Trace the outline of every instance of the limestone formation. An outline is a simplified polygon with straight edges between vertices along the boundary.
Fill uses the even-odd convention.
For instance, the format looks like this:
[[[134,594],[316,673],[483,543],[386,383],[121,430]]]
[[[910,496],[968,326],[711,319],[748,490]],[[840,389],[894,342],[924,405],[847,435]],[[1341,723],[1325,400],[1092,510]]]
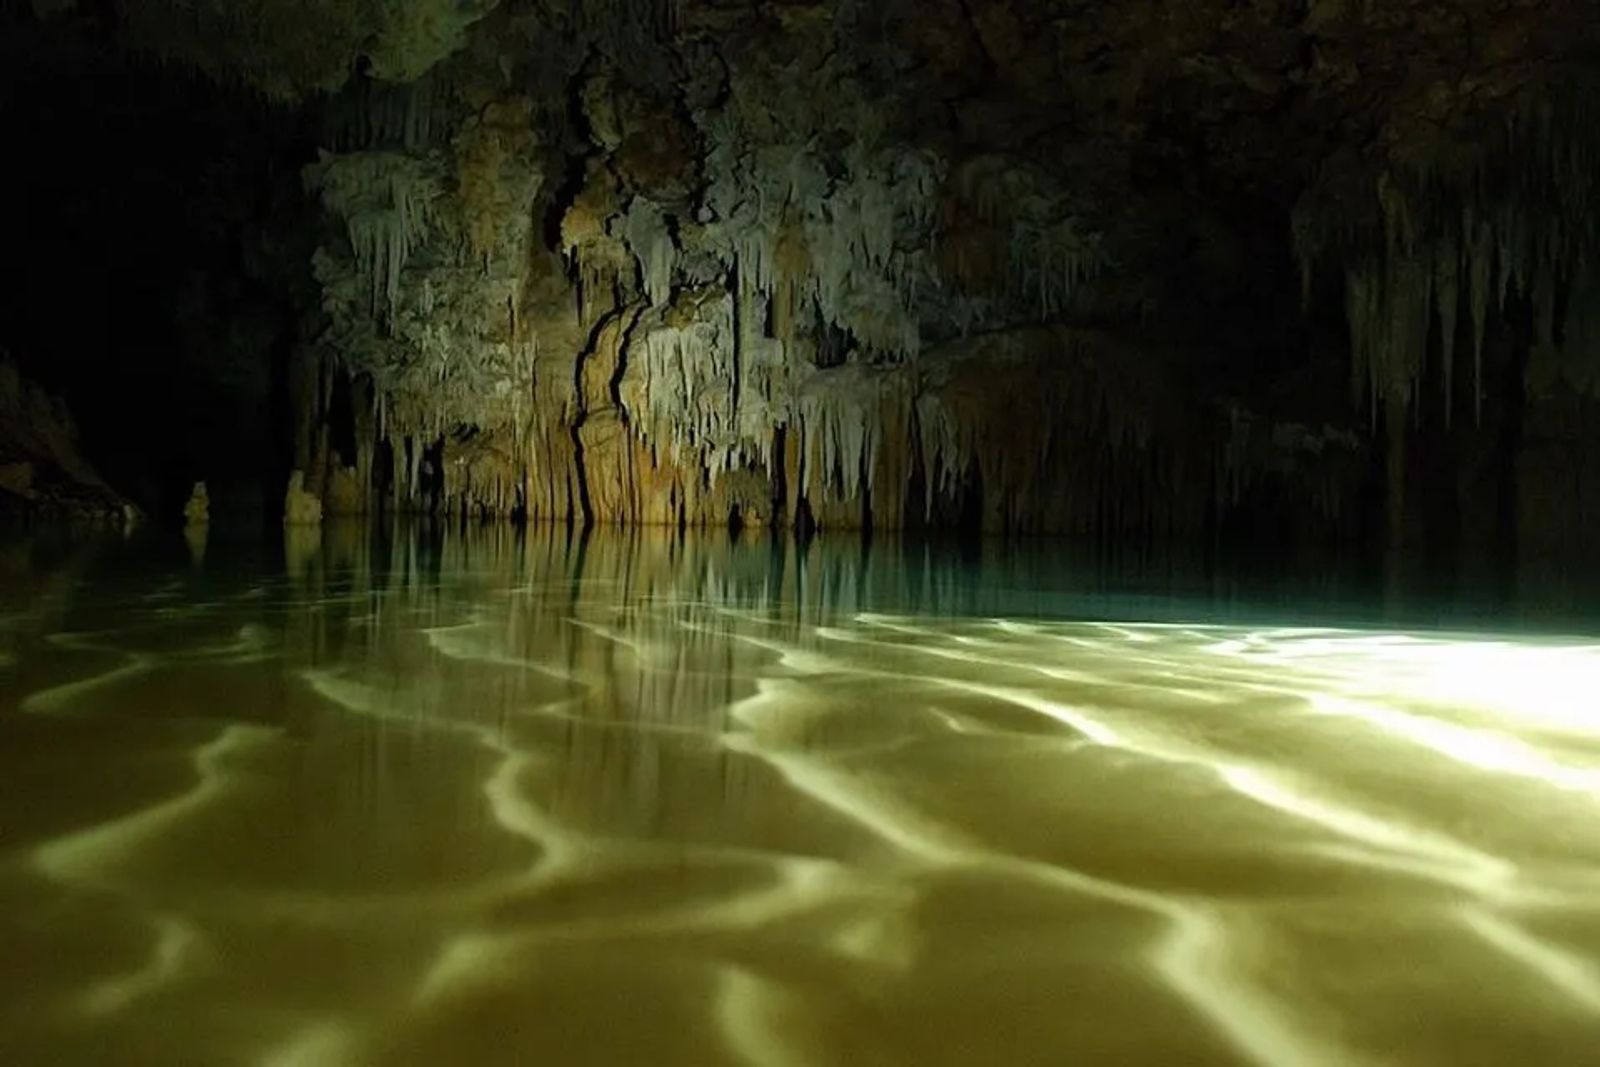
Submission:
[[[577,22],[549,21],[546,4],[482,23],[496,35],[434,66],[414,97],[372,84],[347,87],[329,106],[334,136],[305,178],[335,221],[314,262],[329,323],[306,360],[306,417],[316,425],[344,380],[361,403],[354,453],[300,453],[330,508],[420,510],[572,522],[892,527],[965,523],[1007,532],[1196,532],[1266,482],[1308,488],[1307,507],[1337,514],[1363,478],[1361,416],[1341,424],[1252,412],[1224,394],[1186,405],[1175,342],[1150,331],[1102,325],[1151,308],[1147,232],[1119,212],[1112,188],[1062,160],[1123,166],[1115,151],[1054,157],[1016,150],[998,132],[1027,121],[1009,90],[993,96],[992,124],[954,135],[922,118],[915,93],[891,86],[884,42],[869,35],[862,5],[801,5],[768,21],[693,3],[652,24],[596,3]],[[1394,184],[1379,193],[1387,225],[1381,273],[1346,255],[1357,242],[1323,236],[1340,218],[1308,192],[1296,229],[1306,264],[1343,257],[1355,368],[1383,398],[1414,392],[1431,307],[1447,307],[1440,344],[1449,389],[1458,298],[1481,327],[1489,258],[1456,233],[1419,245],[1419,216]],[[1068,103],[1085,85],[1048,89],[1036,35],[1087,52],[1074,27],[991,2],[964,22],[955,8],[919,7],[925,33],[896,43],[944,65],[923,89],[955,93],[962,64],[1003,61],[1001,83]],[[1480,187],[1467,219],[1494,220],[1493,246],[1579,247],[1520,228],[1515,192]],[[1588,156],[1516,135],[1503,151],[1549,158],[1549,188]],[[1332,55],[1356,46],[1357,15],[1319,10],[1313,27]],[[1239,72],[1249,91],[1273,97],[1291,91],[1281,71]],[[1327,70],[1299,73],[1326,100],[1347,93]],[[1132,41],[1149,28],[1108,12],[1104,34]],[[1398,88],[1384,100],[1397,127],[1414,104]],[[1531,274],[1502,251],[1493,284]],[[1269,68],[1288,54],[1263,51],[1232,62]],[[1200,49],[1200,16],[1173,30]],[[381,99],[395,120],[361,123]],[[976,29],[978,53],[960,52]]]
[[[272,292],[278,329],[219,328],[189,347],[282,404],[290,421],[259,469],[297,469],[286,516],[417,514],[573,523],[1084,534],[1113,542],[1296,532],[1331,540],[1370,537],[1370,514],[1387,514],[1392,538],[1427,524],[1461,523],[1487,552],[1521,519],[1484,509],[1554,511],[1557,456],[1600,451],[1587,404],[1600,405],[1600,268],[1593,110],[1600,25],[1589,6],[1532,0],[1170,4],[1012,0],[797,0],[776,5],[683,0],[258,0],[245,15],[220,1],[124,3],[108,37],[263,96],[262,108],[296,132],[259,186],[216,210],[226,232],[257,198],[275,208],[270,232],[249,232],[239,291]]]
[[[205,481],[200,481],[195,483],[190,496],[185,505],[184,512],[186,523],[190,525],[204,525],[210,521],[210,503],[208,490]]]
[[[319,525],[322,520],[322,500],[305,489],[304,473],[296,469],[290,476],[284,502],[284,523],[288,526],[300,527]]]

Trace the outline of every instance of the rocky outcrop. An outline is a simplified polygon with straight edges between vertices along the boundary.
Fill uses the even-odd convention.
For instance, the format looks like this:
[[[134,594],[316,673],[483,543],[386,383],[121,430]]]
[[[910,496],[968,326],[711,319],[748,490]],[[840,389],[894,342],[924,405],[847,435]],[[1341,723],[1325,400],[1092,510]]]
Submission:
[[[64,403],[23,377],[9,360],[0,358],[0,518],[39,518],[124,524],[137,520],[137,509],[107,485],[81,454],[77,429]]]

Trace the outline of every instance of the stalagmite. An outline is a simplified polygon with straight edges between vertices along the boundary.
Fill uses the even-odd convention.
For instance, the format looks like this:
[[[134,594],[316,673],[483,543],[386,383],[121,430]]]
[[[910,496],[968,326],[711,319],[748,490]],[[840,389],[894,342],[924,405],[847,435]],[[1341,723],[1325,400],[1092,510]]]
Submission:
[[[322,517],[322,503],[319,497],[305,490],[305,474],[297,469],[291,473],[284,501],[284,523],[289,526],[311,526],[320,524]]]
[[[186,523],[192,525],[202,525],[208,523],[210,518],[210,506],[208,490],[205,481],[199,481],[194,484],[191,494],[183,509]]]

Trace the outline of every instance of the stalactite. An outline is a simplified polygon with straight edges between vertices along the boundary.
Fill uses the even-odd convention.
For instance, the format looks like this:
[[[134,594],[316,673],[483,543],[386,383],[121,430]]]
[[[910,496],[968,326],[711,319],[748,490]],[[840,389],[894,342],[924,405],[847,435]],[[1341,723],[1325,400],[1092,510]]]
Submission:
[[[362,79],[354,82],[330,102],[324,122],[326,143],[337,151],[346,152],[388,148],[423,151],[445,133],[449,123],[446,88],[438,76],[430,74],[411,82],[393,83]]]
[[[957,246],[954,275],[1048,319],[1062,313],[1081,286],[1104,270],[1106,260],[1099,235],[1087,230],[1076,216],[1062,207],[1073,202],[1069,192],[1055,187],[1050,179],[1031,165],[1000,156],[986,156],[968,161],[953,175],[951,196],[982,234],[976,249]],[[1003,258],[993,255],[996,247],[1004,247]],[[969,253],[977,262],[964,261]],[[973,310],[988,311],[979,304]]]
[[[1480,418],[1483,395],[1482,382],[1483,357],[1487,333],[1488,314],[1491,301],[1490,282],[1494,261],[1492,232],[1487,222],[1481,221],[1471,228],[1471,242],[1468,253],[1467,271],[1469,280],[1473,334],[1473,383],[1472,390],[1474,418]]]
[[[651,303],[657,305],[665,304],[670,299],[673,272],[676,258],[676,249],[661,208],[642,197],[636,197],[630,205],[623,224],[623,236],[637,258],[645,292]]]
[[[340,155],[323,152],[318,163],[306,167],[306,186],[320,194],[324,208],[344,221],[359,275],[366,280],[371,312],[392,319],[398,308],[401,273],[412,251],[426,235],[432,223],[433,202],[442,192],[435,169],[427,162],[405,154],[390,152],[368,152]]]
[[[1600,274],[1594,265],[1586,263],[1571,280],[1566,288],[1559,322],[1554,321],[1556,309],[1552,295],[1542,297],[1540,317],[1551,320],[1542,326],[1529,362],[1528,372],[1530,388],[1543,394],[1565,387],[1590,396],[1600,396]]]
[[[1558,292],[1568,290],[1600,248],[1600,224],[1584,207],[1600,199],[1600,180],[1595,169],[1597,130],[1585,100],[1541,101],[1513,113],[1500,140],[1485,150],[1472,166],[1445,173],[1393,167],[1376,184],[1377,227],[1352,232],[1337,203],[1332,210],[1304,201],[1296,213],[1294,236],[1306,291],[1320,259],[1342,260],[1353,363],[1377,400],[1411,405],[1425,364],[1429,323],[1437,315],[1447,418],[1454,403],[1454,366],[1462,299],[1472,331],[1473,411],[1479,416],[1484,395],[1483,355],[1492,312],[1517,294],[1533,301],[1541,346],[1563,345],[1555,320]]]
[[[735,335],[732,297],[722,290],[707,290],[691,306],[676,310],[670,317],[658,315],[654,323],[641,328],[642,338],[633,345],[623,399],[641,439],[658,450],[706,470],[712,479],[736,460],[749,444],[739,435]]]
[[[1444,408],[1447,426],[1452,422],[1454,407],[1455,340],[1460,309],[1460,252],[1458,242],[1440,242],[1436,250],[1436,260],[1433,271],[1434,294],[1440,329]]]
[[[752,160],[729,146],[746,134],[727,118],[709,125],[714,141],[707,160],[726,171],[712,176],[709,198],[724,220],[709,228],[707,247],[737,273],[740,290],[758,296],[763,310],[777,300],[774,327],[782,335],[790,335],[799,309],[814,306],[825,323],[851,333],[868,353],[895,359],[912,358],[921,347],[918,306],[935,275],[928,252],[939,163],[922,153],[871,151],[858,142],[844,153],[844,175],[831,179],[808,147],[781,144],[758,151]]]
[[[898,525],[909,511],[944,521],[976,512],[994,529],[1109,529],[1184,497],[1151,485],[1126,512],[1114,513],[1110,499],[1180,464],[1156,464],[1118,354],[1103,360],[1074,336],[1015,325],[1066,320],[1107,258],[1090,224],[1092,200],[1078,201],[1066,180],[1013,155],[986,157],[976,171],[950,176],[945,159],[897,139],[849,76],[849,55],[812,56],[753,84],[734,56],[718,56],[684,86],[650,66],[693,62],[691,34],[671,54],[654,45],[655,0],[573,5],[562,45],[581,44],[541,73],[528,55],[478,85],[469,64],[452,65],[445,109],[370,88],[335,146],[352,152],[319,163],[313,187],[350,235],[351,250],[332,240],[318,256],[328,328],[318,349],[374,381],[373,435],[392,443],[394,494],[406,507],[466,517],[524,512],[535,521],[655,521],[700,524],[806,514],[823,526]],[[540,78],[560,89],[580,83],[586,124],[569,125],[511,92]],[[840,85],[844,99],[792,123],[793,93],[767,92],[809,79]],[[949,200],[977,221],[978,243],[939,237]],[[416,209],[391,173],[404,167],[433,183]],[[542,222],[559,216],[559,238],[544,248]],[[677,120],[691,130],[684,143],[661,132]],[[917,469],[924,495],[907,501]]]

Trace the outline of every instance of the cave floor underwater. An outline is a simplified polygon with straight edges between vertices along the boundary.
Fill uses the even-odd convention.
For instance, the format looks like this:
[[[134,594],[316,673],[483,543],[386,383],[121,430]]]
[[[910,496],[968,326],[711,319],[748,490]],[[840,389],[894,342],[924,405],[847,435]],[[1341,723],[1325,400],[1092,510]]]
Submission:
[[[83,552],[22,544],[0,553],[0,1063],[93,1064],[1283,1064],[1593,1062],[1600,1025],[1600,640],[1511,629],[1336,624],[1304,611],[1305,598],[1220,595],[1218,585],[1082,579],[1044,549],[981,562],[858,544],[778,547],[723,539],[496,532],[378,542],[329,530],[260,555],[194,539]]]

